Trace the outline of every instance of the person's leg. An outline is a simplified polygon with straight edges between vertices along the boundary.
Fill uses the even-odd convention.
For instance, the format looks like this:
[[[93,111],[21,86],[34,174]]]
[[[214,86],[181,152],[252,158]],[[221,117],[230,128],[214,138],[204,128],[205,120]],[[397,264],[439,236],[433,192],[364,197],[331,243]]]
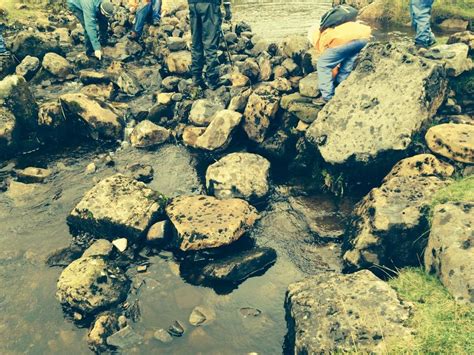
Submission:
[[[206,76],[208,81],[211,86],[217,85],[219,81],[219,70],[218,50],[221,33],[222,15],[219,5],[211,3],[203,3],[199,6],[202,6],[203,20],[203,38],[204,52],[206,60]]]
[[[338,85],[348,77],[352,71],[356,60],[361,50],[365,47],[368,42],[367,40],[358,40],[350,42],[346,45],[341,53],[341,55],[345,56],[345,59],[341,62],[338,73],[335,79],[335,84]]]
[[[431,23],[430,25],[431,17],[432,7],[434,0],[411,0],[412,16],[416,33],[415,38],[415,44],[427,47],[431,45],[435,42],[435,37],[431,30]]]
[[[153,25],[157,25],[160,23],[161,17],[161,4],[162,6],[161,0],[152,0],[152,21]]]
[[[149,16],[151,9],[151,3],[147,3],[142,5],[137,9],[135,17],[135,23],[133,29],[133,30],[136,34],[136,37],[139,38],[142,34],[148,15]]]
[[[341,55],[340,50],[342,46],[334,48],[330,48],[324,51],[318,59],[317,64],[318,81],[319,85],[319,89],[321,93],[322,97],[325,101],[329,101],[334,95],[335,86],[332,71],[335,67],[341,63],[345,58]]]
[[[108,27],[109,23],[107,18],[104,16],[100,14],[97,18],[98,22],[99,32],[99,39],[102,46],[106,46],[108,43],[108,37],[109,39],[108,32]]]
[[[69,6],[69,9],[78,20],[81,24],[85,32],[85,25],[84,18],[82,10],[74,6]],[[94,52],[92,45],[86,33],[84,33],[84,39],[85,43],[86,53],[88,56],[92,56]]]
[[[4,39],[1,33],[0,34],[0,55],[8,53],[8,51],[7,51]]]
[[[190,4],[189,7],[190,23],[192,39],[192,58],[191,71],[193,78],[197,81],[202,81],[202,75],[204,63],[203,40],[203,25],[201,15],[198,8],[198,4]]]

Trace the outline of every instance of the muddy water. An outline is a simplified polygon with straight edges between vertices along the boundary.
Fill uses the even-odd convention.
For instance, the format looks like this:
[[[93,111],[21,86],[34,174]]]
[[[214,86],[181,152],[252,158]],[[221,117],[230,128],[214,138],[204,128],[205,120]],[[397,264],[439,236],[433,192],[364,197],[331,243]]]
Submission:
[[[252,352],[263,354],[281,353],[287,330],[283,305],[287,285],[312,273],[339,270],[339,244],[330,242],[322,244],[315,238],[314,220],[318,220],[318,228],[328,231],[340,229],[340,217],[348,210],[354,201],[336,201],[325,195],[306,197],[300,195],[298,187],[275,183],[269,203],[260,206],[262,218],[251,235],[258,245],[275,247],[279,256],[277,262],[263,274],[249,279],[233,290],[225,291],[190,285],[180,276],[179,265],[172,254],[165,252],[149,257],[150,267],[145,274],[137,274],[133,269],[129,272],[136,289],[129,297],[130,302],[138,301],[141,311],[141,318],[130,326],[143,338],[143,343],[127,349],[123,353],[173,353],[242,354]],[[202,169],[195,158],[184,147],[169,145],[152,152],[142,152],[127,149],[114,152],[115,148],[105,146],[85,149],[74,149],[60,153],[47,152],[32,154],[10,162],[0,164],[0,177],[8,176],[12,169],[29,166],[48,167],[55,173],[45,184],[22,185],[13,183],[8,192],[0,193],[0,354],[89,354],[85,338],[88,330],[78,328],[65,317],[55,297],[56,282],[62,268],[49,268],[44,264],[48,255],[58,249],[68,246],[71,240],[65,217],[86,191],[102,178],[124,169],[127,164],[139,162],[152,165],[155,172],[151,187],[169,196],[203,192]],[[330,1],[301,1],[295,2],[271,1],[239,1],[234,10],[237,16],[252,24],[255,32],[276,39],[290,33],[301,33],[327,8]],[[187,328],[183,338],[175,338],[171,344],[164,345],[153,339],[153,332],[160,328],[165,328],[177,319]],[[193,308],[199,305],[211,308],[215,315],[215,321],[203,327],[194,328],[187,321]],[[93,174],[85,174],[86,165],[93,161],[99,169]],[[251,316],[255,308],[261,312],[259,316]]]

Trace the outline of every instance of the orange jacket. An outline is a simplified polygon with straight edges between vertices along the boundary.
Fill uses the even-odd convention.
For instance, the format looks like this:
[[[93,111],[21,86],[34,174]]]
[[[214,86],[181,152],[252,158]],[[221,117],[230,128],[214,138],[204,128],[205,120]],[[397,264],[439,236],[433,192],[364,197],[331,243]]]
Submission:
[[[145,5],[150,3],[152,1],[150,0],[129,0],[128,3],[130,10],[135,11],[139,8],[141,8]]]
[[[336,47],[350,42],[355,40],[364,39],[370,40],[372,29],[368,26],[358,22],[347,22],[334,28],[328,28],[321,33],[317,29],[312,37],[312,42],[316,49],[321,53],[327,49]]]

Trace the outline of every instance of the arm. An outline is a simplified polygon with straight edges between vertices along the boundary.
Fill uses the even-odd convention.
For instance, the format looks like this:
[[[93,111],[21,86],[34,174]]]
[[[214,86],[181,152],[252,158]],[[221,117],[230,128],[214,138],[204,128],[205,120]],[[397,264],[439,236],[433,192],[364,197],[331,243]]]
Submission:
[[[84,23],[85,31],[93,47],[94,51],[100,51],[101,47],[98,36],[97,23],[97,17],[96,10],[91,3],[87,5],[83,5],[83,9]]]

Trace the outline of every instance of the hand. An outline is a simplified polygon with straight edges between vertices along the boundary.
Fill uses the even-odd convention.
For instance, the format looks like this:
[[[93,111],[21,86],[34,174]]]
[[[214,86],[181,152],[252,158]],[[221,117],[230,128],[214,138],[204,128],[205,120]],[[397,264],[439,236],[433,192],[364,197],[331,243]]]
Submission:
[[[232,14],[231,7],[230,3],[224,3],[225,16],[224,19],[226,21],[231,21],[232,18]]]
[[[103,59],[102,58],[102,52],[101,50],[98,50],[94,51],[94,56],[99,60]]]

